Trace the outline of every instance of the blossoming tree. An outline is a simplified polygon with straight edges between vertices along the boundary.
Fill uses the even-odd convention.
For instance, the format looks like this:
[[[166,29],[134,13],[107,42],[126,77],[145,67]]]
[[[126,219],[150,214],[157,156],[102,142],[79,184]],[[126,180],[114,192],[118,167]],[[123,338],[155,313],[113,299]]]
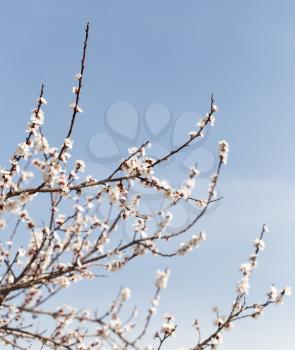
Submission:
[[[165,347],[165,340],[176,333],[176,322],[171,314],[164,315],[164,323],[160,325],[153,339],[146,339],[147,331],[158,306],[161,290],[167,287],[170,270],[157,271],[155,279],[155,292],[142,327],[137,326],[135,309],[126,319],[122,315],[122,308],[132,294],[128,288],[121,288],[117,297],[104,313],[99,314],[94,310],[78,311],[68,305],[53,310],[46,305],[63,289],[68,288],[74,283],[95,278],[98,273],[114,273],[140,257],[149,253],[156,256],[167,257],[181,256],[187,254],[207,239],[204,231],[185,239],[176,249],[172,242],[190,232],[205,214],[211,203],[217,200],[216,187],[222,167],[227,163],[229,147],[227,141],[220,141],[218,147],[219,160],[216,171],[209,182],[207,198],[193,198],[192,193],[199,170],[193,166],[187,175],[187,179],[180,188],[175,188],[157,177],[157,167],[203,137],[207,129],[214,124],[217,107],[212,96],[209,112],[198,122],[197,126],[177,148],[173,149],[161,158],[154,159],[145,154],[150,143],[129,149],[129,153],[106,178],[100,179],[83,175],[86,166],[83,160],[69,161],[73,144],[72,134],[78,115],[83,112],[79,104],[84,74],[89,28],[87,23],[80,71],[76,76],[77,85],[73,87],[74,101],[71,105],[72,117],[64,141],[60,147],[51,147],[42,131],[44,120],[43,108],[47,103],[42,85],[36,106],[26,130],[27,134],[25,141],[19,144],[10,160],[10,166],[0,170],[0,218],[1,238],[0,253],[1,273],[0,296],[1,309],[0,324],[0,343],[13,349],[25,349],[29,346],[34,349],[147,349],[160,349]],[[197,334],[192,350],[215,349],[221,343],[223,331],[231,328],[236,321],[250,317],[257,318],[270,304],[283,302],[284,296],[291,293],[289,286],[280,290],[272,285],[263,303],[249,304],[247,298],[250,277],[256,266],[259,252],[264,249],[264,236],[268,229],[264,224],[260,234],[254,245],[254,250],[248,261],[240,266],[242,276],[236,287],[236,297],[226,316],[220,316],[216,307],[215,331],[202,338],[198,319],[192,322]],[[190,201],[199,207],[198,214],[183,228],[176,230],[168,230],[173,216],[168,211],[182,201]],[[157,213],[143,212],[141,205],[145,199],[144,195],[134,194],[129,190],[135,186],[141,186],[165,196],[167,204]],[[41,197],[42,201],[48,203],[48,211],[33,218],[28,209],[30,203]],[[132,233],[126,238],[115,232],[120,232],[120,225],[126,221],[132,222]],[[108,206],[108,214],[102,217],[96,209],[101,205]],[[43,330],[38,320],[51,319]],[[85,194],[91,187],[92,193]],[[7,221],[8,214],[13,216]],[[20,231],[23,237],[18,239]]]

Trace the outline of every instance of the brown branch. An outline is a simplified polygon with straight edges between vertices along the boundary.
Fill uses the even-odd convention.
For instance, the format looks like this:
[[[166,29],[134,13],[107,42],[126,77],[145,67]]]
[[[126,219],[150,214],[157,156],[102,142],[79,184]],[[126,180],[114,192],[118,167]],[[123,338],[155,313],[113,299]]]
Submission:
[[[201,126],[196,134],[197,135],[192,136],[184,143],[161,158],[160,158],[148,167],[152,168],[166,161],[174,155],[190,145],[192,141],[201,136],[203,131],[210,122],[214,112],[215,112],[214,105],[214,98],[212,93],[211,98],[211,104],[210,111],[203,126]]]
[[[71,121],[70,125],[66,138],[69,138],[72,134],[76,118],[79,111],[78,106],[79,106],[80,94],[82,88],[83,76],[85,67],[86,53],[88,41],[89,33],[89,21],[86,25],[85,32],[85,36],[83,48],[83,52],[81,61],[81,65],[80,72],[78,80],[78,87],[76,93],[76,97],[73,109],[73,112]],[[64,152],[66,148],[65,144],[63,144],[63,145],[58,156],[58,160],[60,161]]]

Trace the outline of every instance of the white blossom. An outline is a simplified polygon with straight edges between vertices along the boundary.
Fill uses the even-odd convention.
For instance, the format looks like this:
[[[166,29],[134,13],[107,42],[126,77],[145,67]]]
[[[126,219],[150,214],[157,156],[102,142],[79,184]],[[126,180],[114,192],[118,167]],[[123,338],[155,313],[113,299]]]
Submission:
[[[124,288],[121,290],[120,297],[122,302],[124,302],[128,300],[131,296],[131,290],[128,288]]]
[[[221,160],[223,164],[227,164],[227,163],[229,148],[228,142],[224,140],[223,140],[219,142],[219,155]]]
[[[260,251],[263,251],[265,248],[265,242],[261,239],[256,239],[254,242],[255,247]]]
[[[156,276],[155,282],[155,286],[160,289],[166,288],[167,286],[170,273],[171,272],[167,269],[163,271],[158,270]]]

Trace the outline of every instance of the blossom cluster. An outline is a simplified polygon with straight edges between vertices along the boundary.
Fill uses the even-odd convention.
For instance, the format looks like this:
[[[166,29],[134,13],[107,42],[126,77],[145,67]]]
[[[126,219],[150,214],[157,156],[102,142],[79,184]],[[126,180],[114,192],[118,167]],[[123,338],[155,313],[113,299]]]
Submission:
[[[278,304],[282,304],[284,300],[284,297],[292,295],[292,290],[289,286],[279,290],[273,284],[267,294],[267,299],[262,303],[248,304],[246,297],[249,292],[251,275],[253,271],[257,266],[257,259],[259,252],[264,251],[265,244],[263,239],[265,233],[270,231],[264,223],[259,237],[254,242],[254,253],[249,256],[249,261],[240,266],[240,270],[242,273],[242,279],[237,283],[236,292],[237,293],[236,298],[229,313],[225,315],[220,316],[218,307],[214,307],[212,310],[216,315],[213,324],[216,330],[211,336],[201,340],[199,320],[195,320],[193,324],[194,327],[199,334],[199,340],[197,346],[194,347],[194,350],[202,350],[208,348],[213,349],[217,349],[220,344],[222,344],[223,336],[223,331],[227,330],[228,331],[232,329],[235,322],[241,319],[248,318],[256,319],[263,314],[266,307],[273,303]]]
[[[128,149],[128,154],[107,178],[97,179],[90,174],[85,174],[86,166],[84,159],[72,159],[74,143],[73,130],[83,111],[79,103],[83,83],[89,23],[86,28],[80,72],[75,77],[76,83],[73,88],[74,100],[70,105],[72,115],[68,131],[59,147],[52,147],[43,133],[42,128],[45,118],[44,108],[47,104],[42,87],[26,131],[25,141],[19,143],[6,168],[0,168],[0,228],[1,232],[0,253],[0,343],[13,349],[22,349],[35,346],[53,350],[119,350],[123,349],[146,350],[160,349],[168,338],[176,334],[175,318],[170,314],[164,315],[164,321],[155,336],[158,346],[146,345],[144,339],[159,305],[160,295],[167,286],[170,274],[169,268],[157,271],[154,283],[155,291],[145,316],[143,327],[139,327],[137,307],[128,313],[125,309],[132,293],[128,287],[121,288],[115,300],[103,312],[96,310],[79,310],[70,305],[61,305],[54,310],[48,305],[60,291],[70,288],[75,283],[118,272],[137,259],[148,254],[165,258],[187,255],[207,239],[204,231],[187,238],[189,232],[205,215],[211,204],[216,200],[216,190],[222,166],[227,163],[229,146],[224,140],[218,144],[219,160],[216,171],[211,176],[205,198],[195,198],[194,191],[200,171],[192,166],[183,184],[176,188],[167,180],[161,180],[156,173],[158,165],[162,164],[205,135],[207,128],[215,125],[217,108],[212,95],[209,113],[202,117],[181,145],[169,151],[158,160],[148,155],[149,142]],[[217,309],[214,325],[217,329],[205,339],[201,339],[200,322],[195,319],[194,327],[200,337],[193,350],[214,349],[221,343],[223,330],[232,328],[234,322],[247,316],[256,318],[272,303],[281,304],[286,296],[291,295],[291,288],[278,289],[272,285],[264,304],[246,305],[246,296],[249,292],[249,283],[252,272],[257,265],[257,255],[265,247],[263,236],[268,230],[264,224],[261,235],[254,243],[254,252],[247,263],[241,265],[242,278],[237,285],[237,297],[228,316],[220,316]],[[170,209],[183,201],[195,203],[200,209],[193,219],[178,231],[172,227],[173,219]],[[159,193],[165,200],[165,205],[158,211],[144,211],[145,195],[139,195],[138,186]],[[122,235],[121,229],[128,222],[129,235]],[[42,328],[49,318],[51,329]]]

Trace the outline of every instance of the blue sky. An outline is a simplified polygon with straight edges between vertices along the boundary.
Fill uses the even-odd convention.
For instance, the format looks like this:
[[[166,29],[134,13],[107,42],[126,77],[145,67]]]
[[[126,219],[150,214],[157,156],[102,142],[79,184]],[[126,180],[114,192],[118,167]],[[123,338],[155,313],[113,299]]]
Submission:
[[[210,138],[204,147],[208,151],[213,152],[219,139],[227,139],[230,144],[229,164],[223,171],[220,187],[224,199],[216,211],[208,216],[199,226],[208,232],[208,241],[200,249],[184,259],[169,261],[144,259],[110,280],[101,295],[93,289],[90,300],[92,305],[98,297],[102,302],[124,282],[133,288],[134,301],[144,306],[152,292],[152,281],[156,269],[169,264],[172,271],[170,287],[164,294],[160,312],[174,311],[179,321],[179,334],[171,346],[190,345],[194,338],[191,321],[195,316],[204,321],[205,329],[211,318],[210,307],[216,304],[230,306],[236,281],[239,277],[238,268],[250,253],[251,245],[263,222],[268,222],[271,232],[267,240],[267,250],[262,254],[258,269],[253,277],[253,296],[262,297],[271,283],[276,282],[280,287],[288,284],[295,287],[294,268],[294,204],[295,199],[294,172],[294,144],[295,46],[294,0],[256,0],[134,1],[34,1],[18,2],[12,0],[1,4],[0,25],[1,57],[1,91],[0,95],[2,132],[0,142],[0,160],[3,166],[17,143],[23,139],[23,132],[41,84],[45,83],[48,102],[46,132],[51,143],[60,144],[68,123],[73,77],[78,71],[85,22],[90,21],[91,28],[85,84],[81,103],[85,113],[80,118],[74,137],[79,147],[74,155],[89,161],[93,169],[100,166],[98,160],[90,154],[89,141],[98,133],[107,133],[122,151],[129,145],[117,139],[105,126],[106,110],[119,101],[127,101],[134,106],[141,126],[145,110],[155,102],[168,107],[174,125],[183,113],[192,112],[200,114],[207,112],[212,91],[220,108],[216,128],[210,131]],[[295,303],[292,297],[284,306],[267,311],[263,319],[237,325],[231,334],[226,335],[222,349],[233,350],[290,349],[294,342],[293,328]],[[173,126],[156,143],[160,147],[173,131]],[[178,123],[176,134],[180,135],[186,130],[182,123]],[[145,129],[139,133],[135,143],[148,134]],[[80,286],[75,289],[77,302],[84,304],[78,297]]]

